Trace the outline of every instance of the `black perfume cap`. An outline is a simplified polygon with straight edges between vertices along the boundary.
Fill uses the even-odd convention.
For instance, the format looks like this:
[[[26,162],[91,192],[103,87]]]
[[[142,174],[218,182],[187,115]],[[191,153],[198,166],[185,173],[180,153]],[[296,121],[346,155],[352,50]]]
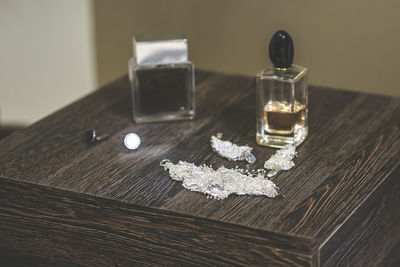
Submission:
[[[286,32],[282,30],[276,32],[273,36],[270,41],[269,48],[269,52],[270,58],[275,68],[287,68],[291,66],[293,61],[294,51],[294,47],[293,42],[291,36]]]

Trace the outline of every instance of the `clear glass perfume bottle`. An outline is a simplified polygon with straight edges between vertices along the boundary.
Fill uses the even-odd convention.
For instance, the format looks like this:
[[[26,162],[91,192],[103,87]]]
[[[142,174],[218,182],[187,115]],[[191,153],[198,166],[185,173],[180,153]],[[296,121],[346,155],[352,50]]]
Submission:
[[[307,69],[296,65],[292,65],[293,57],[293,42],[289,34],[283,31],[277,31],[271,39],[269,48],[270,56],[273,66],[267,67],[257,75],[257,125],[256,140],[259,145],[280,148],[287,144],[299,145],[306,139],[308,132],[308,100]]]
[[[134,57],[129,60],[129,71],[132,90],[133,118],[136,123],[189,119],[193,119],[195,115],[195,87],[194,64],[188,60],[188,56],[187,39],[181,36],[171,35],[164,36],[134,36],[133,40],[134,50]]]

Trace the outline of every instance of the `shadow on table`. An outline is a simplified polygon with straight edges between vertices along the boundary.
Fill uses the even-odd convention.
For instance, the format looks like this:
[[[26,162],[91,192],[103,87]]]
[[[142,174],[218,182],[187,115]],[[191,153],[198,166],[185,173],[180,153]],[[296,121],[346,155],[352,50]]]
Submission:
[[[19,125],[0,125],[0,140],[4,139],[6,137],[14,132],[22,129],[26,127]]]

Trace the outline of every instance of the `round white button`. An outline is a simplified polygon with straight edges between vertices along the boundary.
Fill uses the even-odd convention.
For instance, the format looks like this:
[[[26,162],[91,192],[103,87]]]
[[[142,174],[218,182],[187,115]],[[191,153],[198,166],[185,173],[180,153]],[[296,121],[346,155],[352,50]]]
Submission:
[[[137,149],[139,146],[141,142],[140,137],[136,134],[134,133],[130,133],[126,135],[124,139],[124,143],[127,148],[131,150]]]

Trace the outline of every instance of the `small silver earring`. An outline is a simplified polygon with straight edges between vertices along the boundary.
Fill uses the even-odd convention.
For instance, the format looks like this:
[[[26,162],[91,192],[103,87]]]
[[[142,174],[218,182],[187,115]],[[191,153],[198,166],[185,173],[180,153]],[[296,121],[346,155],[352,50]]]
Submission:
[[[95,130],[91,129],[90,129],[85,132],[84,137],[85,141],[90,144],[93,143],[101,141],[107,139],[108,137],[107,135],[97,136]]]

